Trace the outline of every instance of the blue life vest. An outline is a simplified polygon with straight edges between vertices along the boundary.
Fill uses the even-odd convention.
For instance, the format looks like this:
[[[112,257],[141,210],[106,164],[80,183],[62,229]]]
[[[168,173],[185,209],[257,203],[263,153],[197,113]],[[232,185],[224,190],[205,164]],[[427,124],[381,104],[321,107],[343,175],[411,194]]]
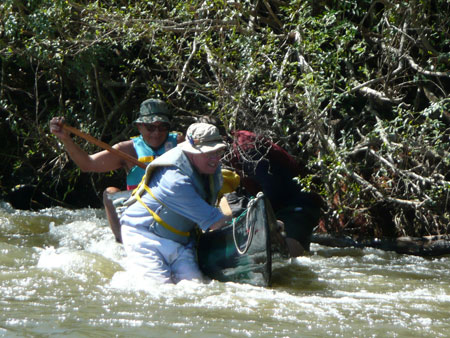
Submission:
[[[163,156],[159,157],[148,165],[146,170],[145,177],[134,192],[132,197],[126,202],[127,206],[137,201],[143,204],[152,215],[154,220],[149,226],[149,230],[161,237],[170,239],[183,244],[187,244],[191,239],[192,232],[196,224],[191,220],[170,210],[163,202],[154,197],[162,206],[156,210],[149,209],[140,198],[145,192],[153,196],[147,184],[151,178],[153,172],[157,167],[173,166],[177,167],[182,173],[190,178],[194,184],[195,189],[200,196],[211,205],[215,204],[218,195],[223,183],[223,178],[220,165],[213,175],[208,175],[209,181],[206,183],[201,175],[194,169],[188,158],[180,148],[176,147],[168,152]],[[204,184],[209,184],[209,190]]]
[[[169,133],[166,140],[159,148],[155,149],[151,148],[145,141],[141,135],[137,137],[132,138],[134,148],[137,154],[138,160],[143,163],[147,164],[153,161],[156,157],[160,156],[164,153],[173,148],[177,146],[177,133]],[[127,190],[132,190],[137,187],[145,173],[145,169],[134,165],[128,173],[126,181],[127,185]]]

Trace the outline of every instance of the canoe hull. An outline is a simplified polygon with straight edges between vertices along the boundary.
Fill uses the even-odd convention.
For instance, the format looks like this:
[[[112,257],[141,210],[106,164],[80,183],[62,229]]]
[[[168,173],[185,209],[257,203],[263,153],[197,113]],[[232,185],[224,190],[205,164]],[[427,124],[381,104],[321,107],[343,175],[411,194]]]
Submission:
[[[234,225],[228,225],[218,230],[202,234],[199,238],[197,251],[199,266],[203,273],[212,279],[224,282],[232,282],[245,283],[260,286],[270,286],[271,282],[272,268],[272,259],[271,232],[274,226],[272,212],[267,199],[261,194],[247,211],[247,214],[238,218]]]

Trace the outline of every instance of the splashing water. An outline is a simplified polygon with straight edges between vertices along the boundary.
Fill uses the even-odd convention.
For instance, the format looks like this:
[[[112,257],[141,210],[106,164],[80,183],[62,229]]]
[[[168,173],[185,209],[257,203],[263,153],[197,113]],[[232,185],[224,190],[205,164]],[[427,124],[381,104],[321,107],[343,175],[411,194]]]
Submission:
[[[86,209],[72,211],[60,208],[45,209],[39,212],[17,211],[3,203],[0,207],[0,249],[1,317],[0,336],[145,336],[172,337],[180,334],[194,337],[370,337],[447,337],[450,324],[450,257],[428,259],[372,249],[330,248],[313,245],[310,255],[290,260],[276,259],[273,265],[273,286],[269,288],[213,281],[207,284],[184,281],[176,285],[159,285],[137,279],[124,269],[125,255],[122,246],[115,241],[102,210]]]

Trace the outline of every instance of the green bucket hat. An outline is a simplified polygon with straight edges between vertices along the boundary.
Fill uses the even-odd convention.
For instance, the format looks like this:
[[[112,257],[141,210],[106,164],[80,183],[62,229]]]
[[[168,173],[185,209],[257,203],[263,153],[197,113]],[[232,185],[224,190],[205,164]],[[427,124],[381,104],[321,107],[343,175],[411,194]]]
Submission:
[[[139,115],[135,122],[136,123],[145,123],[150,124],[156,122],[161,122],[170,124],[169,111],[167,104],[163,101],[158,99],[147,99],[141,103]]]

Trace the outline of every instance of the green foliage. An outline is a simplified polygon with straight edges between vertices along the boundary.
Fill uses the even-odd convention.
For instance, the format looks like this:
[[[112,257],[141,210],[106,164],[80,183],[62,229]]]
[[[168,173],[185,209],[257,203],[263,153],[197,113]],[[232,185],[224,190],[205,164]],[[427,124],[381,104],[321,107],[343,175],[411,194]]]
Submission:
[[[48,120],[60,114],[71,124],[94,136],[112,144],[136,134],[131,125],[141,101],[149,97],[166,99],[178,118],[176,128],[183,130],[195,116],[206,115],[220,118],[227,130],[246,128],[269,136],[296,156],[304,168],[304,175],[298,178],[304,189],[319,192],[327,202],[322,224],[327,230],[376,235],[389,233],[417,235],[448,232],[449,145],[450,37],[450,4],[446,0],[395,2],[360,0],[332,1],[219,1],[215,0],[161,1],[85,1],[41,0],[27,1],[5,0],[0,4],[0,112],[7,129],[1,167],[2,184],[37,183],[51,196],[75,204],[76,192],[88,188],[98,194],[114,180],[121,181],[123,176],[81,174],[64,155],[55,138],[48,134]],[[81,143],[88,152],[95,152],[95,146]]]

